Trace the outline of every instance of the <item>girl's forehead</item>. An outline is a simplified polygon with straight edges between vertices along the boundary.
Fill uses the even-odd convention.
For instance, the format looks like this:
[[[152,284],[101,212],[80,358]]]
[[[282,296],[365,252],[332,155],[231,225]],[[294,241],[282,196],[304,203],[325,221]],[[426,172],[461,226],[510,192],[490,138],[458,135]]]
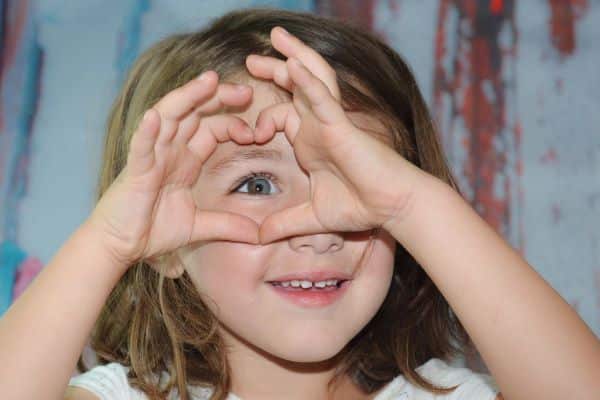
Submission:
[[[203,168],[203,174],[210,176],[214,176],[222,174],[227,171],[254,161],[267,161],[275,163],[297,163],[292,146],[287,139],[283,132],[276,132],[271,140],[263,144],[238,144],[232,141],[220,143],[215,150],[207,160]]]

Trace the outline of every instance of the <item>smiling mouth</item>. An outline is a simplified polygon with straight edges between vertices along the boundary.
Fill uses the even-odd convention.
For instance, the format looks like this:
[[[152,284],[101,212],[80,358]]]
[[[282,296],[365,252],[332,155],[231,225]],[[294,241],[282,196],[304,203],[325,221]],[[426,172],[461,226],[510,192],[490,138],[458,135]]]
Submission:
[[[276,281],[266,282],[273,286],[284,290],[293,291],[303,291],[307,292],[312,291],[318,292],[333,291],[339,289],[344,283],[350,281],[347,279],[343,279],[341,280],[331,280],[326,284],[317,285],[314,283],[308,287],[305,283],[303,287],[298,281],[284,282],[280,282]]]
[[[305,308],[314,308],[325,307],[334,303],[340,299],[347,291],[352,279],[333,280],[335,283],[324,281],[314,282],[306,281],[302,281],[304,287],[298,286],[298,281],[291,281],[277,282],[275,281],[265,282],[270,284],[272,290],[286,300],[298,306]]]

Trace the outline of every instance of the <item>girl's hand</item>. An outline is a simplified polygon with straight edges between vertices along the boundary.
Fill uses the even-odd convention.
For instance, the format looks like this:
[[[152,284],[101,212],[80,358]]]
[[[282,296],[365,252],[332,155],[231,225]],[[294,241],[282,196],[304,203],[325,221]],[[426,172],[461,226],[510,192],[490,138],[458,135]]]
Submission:
[[[225,240],[258,243],[258,225],[248,217],[229,213],[197,210],[192,194],[192,188],[198,177],[203,164],[213,152],[219,142],[232,140],[239,144],[249,144],[254,142],[253,132],[241,118],[225,114],[205,116],[219,111],[226,105],[238,106],[247,103],[252,96],[252,89],[246,85],[219,84],[217,74],[213,71],[206,71],[201,76],[170,92],[146,113],[132,137],[126,165],[119,175],[99,201],[89,220],[90,224],[102,232],[109,250],[115,255],[118,261],[128,265],[141,258],[151,258],[198,240]]]
[[[385,226],[388,221],[400,217],[410,203],[416,179],[426,173],[400,156],[392,147],[356,126],[342,108],[335,70],[317,52],[286,32],[278,26],[271,31],[271,44],[288,59],[284,61],[271,57],[252,55],[247,58],[246,64],[250,73],[259,78],[272,80],[280,86],[293,93],[293,103],[282,103],[264,109],[258,117],[255,129],[256,143],[263,143],[271,139],[276,131],[284,131],[293,148],[299,164],[308,172],[310,180],[310,200],[304,204],[275,213],[264,220],[260,228],[261,244],[287,236],[332,231],[362,231]]]

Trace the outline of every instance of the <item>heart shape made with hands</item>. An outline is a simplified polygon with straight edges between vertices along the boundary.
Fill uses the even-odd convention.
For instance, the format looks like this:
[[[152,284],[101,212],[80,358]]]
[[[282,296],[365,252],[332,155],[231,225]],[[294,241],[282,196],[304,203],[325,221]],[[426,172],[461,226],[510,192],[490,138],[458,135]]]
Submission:
[[[320,54],[280,27],[275,27],[271,33],[271,42],[277,50],[289,58],[285,61],[267,56],[249,55],[246,65],[251,75],[258,78],[271,80],[293,94],[292,102],[275,104],[262,110],[257,119],[254,135],[256,143],[266,143],[277,132],[282,130],[293,148],[299,164],[308,172],[310,181],[310,199],[303,204],[279,211],[267,217],[261,224],[259,235],[262,244],[288,236],[337,231],[363,231],[380,227],[400,214],[409,199],[416,178],[424,172],[403,158],[390,146],[354,124],[343,109],[335,71]]]
[[[400,215],[410,200],[418,179],[427,174],[406,160],[389,145],[352,121],[343,109],[335,71],[318,53],[281,29],[275,27],[271,33],[272,45],[288,59],[251,55],[246,60],[247,71],[255,77],[272,81],[292,94],[292,101],[268,106],[260,111],[253,132],[241,118],[226,114],[211,115],[225,105],[245,104],[250,98],[249,91],[236,92],[230,84],[217,85],[219,76],[213,71],[206,71],[200,78],[170,92],[148,111],[132,138],[126,166],[116,180],[117,185],[108,189],[94,211],[105,231],[122,233],[113,247],[123,260],[150,259],[195,241],[212,240],[234,240],[265,244],[285,237],[330,232],[357,232],[379,228]],[[310,196],[303,204],[275,212],[264,219],[260,225],[248,217],[232,213],[197,209],[190,189],[196,181],[202,166],[220,143],[231,140],[239,144],[264,144],[273,138],[276,132],[283,132],[291,145],[299,164],[309,174]]]

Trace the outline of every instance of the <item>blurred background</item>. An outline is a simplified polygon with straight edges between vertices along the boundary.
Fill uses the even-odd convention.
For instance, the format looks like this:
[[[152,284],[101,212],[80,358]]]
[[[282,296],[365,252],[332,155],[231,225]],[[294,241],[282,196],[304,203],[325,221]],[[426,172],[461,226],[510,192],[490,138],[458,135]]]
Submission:
[[[140,52],[167,34],[201,28],[213,18],[235,8],[265,6],[312,12],[346,19],[378,34],[411,65],[440,130],[440,136],[462,191],[478,213],[514,246],[600,336],[600,47],[600,0],[282,0],[278,1],[206,0],[78,0],[0,0],[0,296],[1,316],[69,236],[84,221],[93,208],[105,120],[110,105],[130,65]],[[474,370],[487,371],[475,350],[464,362]]]

